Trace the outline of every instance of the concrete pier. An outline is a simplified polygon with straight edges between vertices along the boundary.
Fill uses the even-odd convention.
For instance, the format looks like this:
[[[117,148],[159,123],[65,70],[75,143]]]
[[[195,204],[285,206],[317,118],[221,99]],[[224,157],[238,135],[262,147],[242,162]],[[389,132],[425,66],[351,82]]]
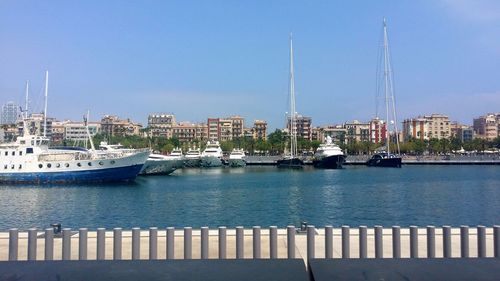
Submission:
[[[494,257],[498,248],[498,236],[495,244],[494,227],[469,227],[468,232],[468,243],[464,243],[463,228],[450,228],[448,237],[443,237],[443,227],[434,227],[432,239],[428,239],[427,233],[428,229],[424,227],[396,228],[398,236],[393,240],[393,228],[377,228],[353,227],[335,228],[328,227],[312,229],[305,232],[291,234],[289,229],[260,228],[232,229],[225,230],[225,245],[219,245],[219,229],[200,229],[180,228],[173,230],[173,258],[178,259],[190,258],[197,259],[205,258],[214,259],[222,258],[219,254],[220,248],[225,249],[225,258],[232,259],[239,258],[252,259],[257,252],[257,258],[267,259],[272,258],[285,259],[292,253],[295,257],[307,260],[308,255],[317,258],[373,258],[377,257],[394,258],[394,241],[400,243],[396,257],[407,258],[415,257],[427,259],[430,249],[435,252],[430,255],[440,259],[445,256],[460,257],[465,253],[470,257]],[[110,229],[104,232],[92,230],[67,232],[62,236],[53,237],[53,260],[67,259],[78,260],[83,256],[90,261],[100,258],[110,260],[114,258],[129,260],[133,258],[138,259],[166,259],[168,250],[166,228],[137,230],[139,229],[114,231]],[[36,259],[45,260],[45,231],[40,230],[36,232],[36,244],[33,240],[33,230],[25,231],[18,231],[17,238],[10,241],[18,244],[9,246],[9,232],[0,232],[0,262],[14,258],[20,260]],[[120,255],[116,256],[116,243],[120,244]],[[13,249],[17,246],[17,253],[9,253],[9,248]],[[288,246],[289,242],[295,244],[291,250]],[[469,249],[461,249],[462,245],[467,245]],[[149,241],[152,232],[154,242]],[[308,249],[308,245],[314,245],[314,249]],[[115,240],[114,233],[121,236]],[[85,249],[79,250],[81,245],[85,245]],[[85,236],[87,241],[79,241]],[[156,249],[150,249],[150,245],[154,245]],[[189,240],[184,240],[186,233]],[[428,241],[434,244],[428,246]],[[256,246],[259,251],[253,251]],[[309,241],[306,233],[310,235]]]

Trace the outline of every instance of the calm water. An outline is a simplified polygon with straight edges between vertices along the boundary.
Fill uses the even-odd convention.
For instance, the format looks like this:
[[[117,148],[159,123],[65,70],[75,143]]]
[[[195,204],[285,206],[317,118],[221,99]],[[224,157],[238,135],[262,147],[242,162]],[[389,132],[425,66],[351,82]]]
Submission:
[[[207,226],[214,227],[221,225],[232,227],[239,225],[247,227],[255,225],[267,226],[272,225],[285,226],[291,224],[297,225],[304,220],[317,226],[328,225],[403,225],[475,225],[480,224],[491,225],[500,223],[500,166],[406,166],[401,169],[356,167],[348,167],[342,170],[317,170],[310,168],[300,171],[281,170],[274,167],[260,167],[180,170],[169,176],[139,177],[134,184],[65,186],[0,186],[0,230],[11,228],[48,227],[50,223],[59,222],[65,227],[124,227]]]

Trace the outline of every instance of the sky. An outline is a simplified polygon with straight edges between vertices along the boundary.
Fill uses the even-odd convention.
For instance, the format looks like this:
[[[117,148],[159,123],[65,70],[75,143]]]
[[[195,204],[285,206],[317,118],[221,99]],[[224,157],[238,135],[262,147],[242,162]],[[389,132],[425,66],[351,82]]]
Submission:
[[[375,116],[377,59],[382,37],[382,19],[386,16],[394,75],[398,120],[434,113],[442,113],[459,122],[471,124],[474,117],[500,110],[500,1],[492,0],[293,1],[279,0],[231,1],[215,0],[211,1],[93,0],[78,1],[50,0],[0,0],[0,104],[11,101],[23,104],[26,79],[30,81],[30,107],[37,112],[42,112],[45,70],[49,70],[49,88],[48,115],[60,119],[81,120],[88,109],[93,121],[105,114],[117,115],[147,125],[147,114],[155,112],[173,113],[178,121],[205,122],[208,117],[244,116],[249,127],[255,118],[267,120],[270,129],[283,128],[288,104],[289,56],[289,34],[293,33],[295,76],[296,108],[299,114],[312,117],[314,126],[337,124],[354,120],[366,121]]]

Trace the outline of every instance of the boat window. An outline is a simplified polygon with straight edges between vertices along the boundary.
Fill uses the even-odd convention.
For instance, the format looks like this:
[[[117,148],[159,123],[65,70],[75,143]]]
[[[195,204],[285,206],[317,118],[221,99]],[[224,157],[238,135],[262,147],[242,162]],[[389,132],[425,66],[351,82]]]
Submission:
[[[8,156],[8,151],[5,151],[5,156]]]
[[[4,165],[4,169],[7,169],[8,165]]]
[[[65,167],[69,167],[69,163],[65,163]]]
[[[26,154],[28,154],[33,153],[33,148],[26,148]]]
[[[60,163],[57,163],[56,166],[58,168],[60,168]]]
[[[44,166],[41,164],[38,165],[40,169],[41,168]]]
[[[111,164],[115,164],[115,160],[111,160],[110,162]]]
[[[22,156],[23,155],[23,151],[19,151],[19,156]]]
[[[14,163],[13,165],[12,163],[11,169],[14,169],[15,167]]]
[[[90,162],[88,162],[88,166],[92,166],[92,163]]]
[[[12,151],[12,156],[15,156],[15,151]]]
[[[22,169],[22,164],[20,164],[19,167],[19,169]]]
[[[35,145],[34,141],[32,139],[31,144],[31,145]]]
[[[81,163],[77,163],[77,166],[80,167],[81,167]]]
[[[51,168],[51,163],[48,163],[47,166],[47,168]]]
[[[99,161],[99,165],[103,165],[104,163],[101,161]]]
[[[24,145],[26,143],[24,142],[26,141],[22,140],[21,139],[20,144]]]

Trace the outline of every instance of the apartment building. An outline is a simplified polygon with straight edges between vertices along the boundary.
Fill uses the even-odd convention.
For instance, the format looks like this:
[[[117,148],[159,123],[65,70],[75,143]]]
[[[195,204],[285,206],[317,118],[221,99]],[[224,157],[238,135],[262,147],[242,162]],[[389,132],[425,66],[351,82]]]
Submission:
[[[420,116],[416,118],[405,119],[403,122],[403,132],[404,140],[407,141],[413,138],[423,140],[429,140],[434,138],[439,139],[449,139],[451,136],[451,124],[448,116],[440,114],[432,114],[430,115]]]
[[[300,115],[296,115],[295,126],[295,131],[298,138],[301,138],[305,140],[312,140],[312,119],[313,118]],[[291,132],[291,117],[289,116],[288,115],[286,129],[289,132]]]
[[[490,113],[483,116],[473,119],[473,129],[476,135],[476,137],[488,140],[490,141],[500,136],[500,113]]]
[[[361,122],[357,120],[355,120],[351,122],[346,122],[343,126],[346,131],[346,141],[349,145],[349,143],[358,142],[369,142],[370,140],[370,122]]]
[[[163,113],[153,113],[148,116],[148,129],[150,136],[155,137],[161,137],[172,138],[173,134],[172,129],[176,124],[175,116],[173,114]]]
[[[119,117],[110,115],[106,115],[102,117],[100,124],[101,124],[101,132],[108,136],[123,136],[140,135],[140,130],[142,129],[142,125],[134,122],[130,121],[130,119],[120,119]]]

